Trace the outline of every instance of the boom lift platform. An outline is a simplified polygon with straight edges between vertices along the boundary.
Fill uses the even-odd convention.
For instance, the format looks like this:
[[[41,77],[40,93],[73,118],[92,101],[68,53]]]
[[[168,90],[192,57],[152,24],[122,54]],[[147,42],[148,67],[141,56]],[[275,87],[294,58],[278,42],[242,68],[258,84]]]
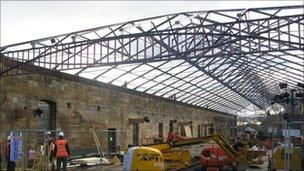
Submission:
[[[254,159],[247,156],[254,156],[252,155],[248,155],[248,150],[242,150],[239,152],[235,151],[231,145],[219,134],[215,132],[215,134],[208,136],[193,138],[174,140],[170,142],[166,142],[162,143],[146,145],[143,147],[130,147],[124,157],[124,163],[123,161],[124,170],[131,170],[146,171],[151,170],[158,171],[178,169],[186,168],[191,165],[191,156],[189,151],[187,150],[180,149],[180,147],[194,145],[204,143],[208,141],[212,140],[217,143],[220,147],[230,155],[236,163],[250,163],[250,161]],[[258,154],[262,156],[262,153]]]

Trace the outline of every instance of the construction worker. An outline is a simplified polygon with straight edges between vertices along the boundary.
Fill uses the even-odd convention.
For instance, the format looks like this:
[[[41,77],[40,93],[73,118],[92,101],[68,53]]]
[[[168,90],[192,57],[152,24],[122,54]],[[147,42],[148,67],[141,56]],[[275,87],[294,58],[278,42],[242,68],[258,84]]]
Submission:
[[[44,134],[46,134],[45,142],[46,146],[46,156],[48,156],[50,157],[46,160],[49,160],[51,164],[51,170],[54,170],[54,156],[55,158],[54,149],[55,143],[53,137],[52,138],[52,133],[49,131],[48,131]]]
[[[168,134],[166,141],[167,142],[172,142],[172,141],[184,139],[183,137],[172,131],[169,131]]]
[[[11,161],[10,158],[10,144],[11,138],[9,135],[7,138],[7,143],[5,147],[4,152],[5,158],[7,162],[7,171],[15,171],[16,164],[15,161]]]
[[[69,146],[67,141],[63,139],[64,135],[64,133],[63,132],[59,132],[58,135],[59,138],[56,140],[55,145],[54,151],[56,155],[57,171],[60,171],[61,166],[61,162],[63,166],[63,171],[67,171],[67,159],[70,155],[70,153]]]
[[[168,134],[166,141],[167,142],[172,142],[174,140],[175,134],[173,131],[169,131]]]

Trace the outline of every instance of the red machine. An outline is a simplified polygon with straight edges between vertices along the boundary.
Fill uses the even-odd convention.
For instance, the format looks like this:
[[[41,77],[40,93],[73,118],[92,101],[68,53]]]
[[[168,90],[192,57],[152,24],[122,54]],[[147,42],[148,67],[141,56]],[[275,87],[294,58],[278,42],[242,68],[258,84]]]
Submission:
[[[225,166],[230,165],[232,165],[234,160],[227,152],[220,147],[216,146],[217,147],[205,147],[203,151],[201,153],[200,161],[202,165],[203,169],[201,170],[219,170]]]
[[[270,139],[266,139],[263,144],[268,150],[272,148],[272,140]]]
[[[177,133],[171,131],[167,133],[169,134],[168,135],[166,141],[167,142],[171,142],[177,140],[181,140],[185,138],[183,137],[178,135]]]

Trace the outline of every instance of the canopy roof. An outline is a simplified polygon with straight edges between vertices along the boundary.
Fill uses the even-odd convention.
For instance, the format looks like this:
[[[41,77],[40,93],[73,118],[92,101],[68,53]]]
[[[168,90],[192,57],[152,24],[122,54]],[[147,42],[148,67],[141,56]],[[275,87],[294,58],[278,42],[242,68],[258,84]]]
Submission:
[[[285,6],[277,7],[218,10],[187,12],[160,16],[99,27],[1,47],[1,59],[11,59],[19,63],[1,68],[1,76],[10,76],[23,74],[42,73],[46,71],[34,70],[24,66],[20,72],[22,66],[29,64],[63,72],[119,86],[201,107],[232,114],[235,114],[251,105],[264,109],[270,104],[274,95],[279,92],[278,83],[283,82],[288,83],[290,87],[295,87],[298,82],[304,82],[304,55],[303,51],[304,45],[304,6]]]

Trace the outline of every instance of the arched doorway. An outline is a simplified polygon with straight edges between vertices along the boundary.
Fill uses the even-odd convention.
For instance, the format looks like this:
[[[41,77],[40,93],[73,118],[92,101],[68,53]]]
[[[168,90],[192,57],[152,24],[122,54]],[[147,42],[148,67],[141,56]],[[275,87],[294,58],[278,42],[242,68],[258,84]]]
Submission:
[[[38,142],[42,143],[44,141],[45,133],[46,130],[55,130],[56,128],[56,103],[53,101],[44,99],[38,101],[38,108],[42,111],[42,115],[39,115],[37,119],[37,129],[39,130],[37,133],[37,138]]]

